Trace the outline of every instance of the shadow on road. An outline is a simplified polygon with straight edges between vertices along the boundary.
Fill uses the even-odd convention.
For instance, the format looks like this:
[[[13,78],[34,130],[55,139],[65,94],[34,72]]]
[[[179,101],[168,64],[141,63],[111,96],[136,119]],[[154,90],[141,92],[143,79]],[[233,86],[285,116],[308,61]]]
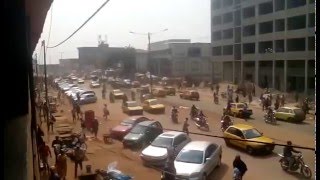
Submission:
[[[306,180],[308,179],[304,177],[299,171],[293,172],[288,171],[287,174],[291,176],[296,179],[301,180]],[[314,177],[313,177],[308,180],[310,180],[310,179],[314,180]]]
[[[272,153],[266,152],[254,152],[251,156],[257,159],[268,159],[273,157],[277,157],[278,155],[277,153],[273,152]],[[239,147],[230,145],[229,148],[245,153],[247,153],[246,150]]]
[[[227,164],[223,163],[220,164],[222,165],[218,168],[214,169],[210,175],[208,177],[209,180],[220,179],[224,179],[222,178],[226,176],[224,175],[228,172],[229,166]],[[232,175],[229,176],[232,177]]]

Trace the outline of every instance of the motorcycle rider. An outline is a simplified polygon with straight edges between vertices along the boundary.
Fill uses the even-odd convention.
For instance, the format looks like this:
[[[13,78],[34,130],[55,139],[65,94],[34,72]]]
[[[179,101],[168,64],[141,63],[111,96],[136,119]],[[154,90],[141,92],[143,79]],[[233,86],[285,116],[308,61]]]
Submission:
[[[283,150],[283,154],[285,158],[289,163],[289,170],[290,170],[295,160],[294,155],[293,156],[292,152],[297,153],[301,153],[301,152],[296,150],[292,147],[292,143],[291,141],[287,141],[287,146],[285,146]]]
[[[177,118],[178,114],[178,109],[174,106],[173,105],[171,112],[171,116],[173,121],[175,117],[176,118],[175,121],[177,121],[178,116]]]
[[[194,104],[193,104],[191,108],[191,112],[190,113],[191,117],[195,117],[197,110],[197,109]]]
[[[201,109],[198,116],[199,118],[201,126],[202,124],[203,126],[206,122],[205,116],[206,117],[203,113]]]
[[[268,106],[267,117],[271,122],[273,119],[272,120],[273,116],[272,118],[273,114],[273,111],[271,107],[269,107]]]
[[[222,121],[222,126],[225,130],[230,124],[231,126],[231,120],[230,116],[224,114],[222,118],[223,123]]]

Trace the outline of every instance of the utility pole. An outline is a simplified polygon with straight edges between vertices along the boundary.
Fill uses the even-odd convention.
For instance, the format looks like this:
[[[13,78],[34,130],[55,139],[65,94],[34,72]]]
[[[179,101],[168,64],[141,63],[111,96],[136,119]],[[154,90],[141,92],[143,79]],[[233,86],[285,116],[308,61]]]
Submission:
[[[45,91],[45,95],[46,107],[44,107],[48,110],[46,114],[47,123],[48,135],[49,133],[49,106],[48,95],[47,80],[47,76],[46,61],[46,52],[45,39],[44,41],[43,39],[42,44],[44,51],[44,75]]]

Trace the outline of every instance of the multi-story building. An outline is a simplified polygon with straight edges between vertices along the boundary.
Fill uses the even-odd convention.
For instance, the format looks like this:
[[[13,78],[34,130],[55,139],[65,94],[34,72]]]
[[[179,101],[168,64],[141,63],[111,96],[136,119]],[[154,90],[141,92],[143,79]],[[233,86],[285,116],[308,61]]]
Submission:
[[[204,80],[211,81],[212,76],[211,53],[211,47],[210,43],[191,43],[191,39],[173,39],[152,43],[150,45],[150,60],[151,68],[154,74],[162,76],[184,77],[188,76],[195,80]]]
[[[215,78],[222,80],[236,83],[241,81],[248,80],[254,82],[260,86],[274,88],[283,91],[296,91],[314,94],[315,82],[315,0],[211,0],[211,27],[212,57],[214,73]]]
[[[137,72],[147,72],[148,70],[148,52],[145,50],[140,49],[136,49],[136,68]]]

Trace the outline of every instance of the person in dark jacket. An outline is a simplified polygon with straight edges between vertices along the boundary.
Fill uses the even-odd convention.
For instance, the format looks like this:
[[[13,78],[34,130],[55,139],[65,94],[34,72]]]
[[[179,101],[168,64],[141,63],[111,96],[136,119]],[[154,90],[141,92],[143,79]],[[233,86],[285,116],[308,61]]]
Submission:
[[[162,180],[175,180],[176,170],[174,164],[174,152],[171,150],[167,149],[167,151],[168,157],[165,165],[163,171],[163,175]]]
[[[234,160],[233,163],[233,168],[236,168],[240,170],[241,174],[241,180],[242,178],[246,172],[247,171],[247,167],[245,163],[241,160],[240,155],[237,155]]]
[[[292,143],[291,141],[287,141],[287,146],[284,147],[283,152],[284,157],[288,160],[289,164],[289,170],[293,164],[295,160],[293,155],[292,152],[297,153],[301,153],[301,152],[296,150],[292,147]]]
[[[92,129],[95,136],[96,139],[97,137],[98,130],[99,126],[99,123],[97,119],[94,119],[93,125]]]

